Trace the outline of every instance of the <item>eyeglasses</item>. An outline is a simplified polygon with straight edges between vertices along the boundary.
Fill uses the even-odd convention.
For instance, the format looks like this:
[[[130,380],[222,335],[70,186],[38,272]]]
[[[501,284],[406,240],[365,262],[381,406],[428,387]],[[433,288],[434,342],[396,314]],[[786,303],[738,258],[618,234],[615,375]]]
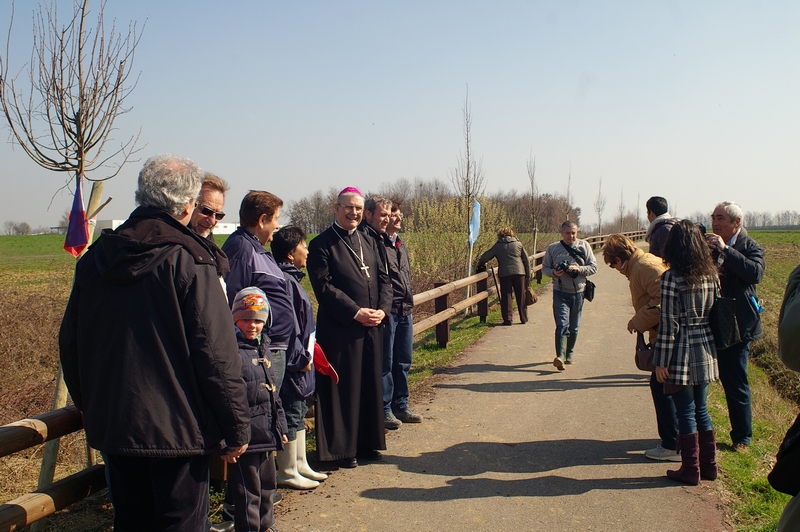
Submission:
[[[364,208],[363,206],[355,206],[351,205],[337,204],[349,212],[353,212],[357,214],[363,212]]]
[[[217,212],[205,205],[199,204],[196,208],[205,216],[214,216],[218,220],[222,220],[225,216],[225,212]]]

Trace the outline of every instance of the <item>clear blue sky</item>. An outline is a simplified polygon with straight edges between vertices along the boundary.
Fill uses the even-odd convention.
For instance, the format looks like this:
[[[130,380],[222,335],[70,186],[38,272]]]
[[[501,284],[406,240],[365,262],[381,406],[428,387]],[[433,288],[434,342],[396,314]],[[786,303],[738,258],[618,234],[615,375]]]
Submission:
[[[134,2],[109,0],[106,13],[124,28],[129,20],[148,22],[134,63],[142,78],[127,102],[134,108],[118,122],[120,140],[142,128],[142,158],[166,151],[186,156],[232,183],[225,210],[235,216],[240,199],[248,189],[266,189],[290,203],[317,189],[353,185],[369,190],[399,177],[447,180],[463,149],[462,108],[468,83],[473,121],[473,151],[483,162],[489,190],[527,190],[526,160],[535,154],[540,191],[564,193],[571,164],[573,198],[586,223],[595,223],[594,202],[601,176],[607,203],[604,219],[612,218],[622,195],[629,210],[653,195],[665,195],[678,216],[710,211],[718,200],[734,199],[747,211],[799,210],[800,184],[800,3],[723,1],[602,2],[586,1],[407,1],[403,2],[139,0]],[[72,199],[59,194],[47,208],[65,176],[38,169],[19,148],[12,151],[4,128],[0,148],[3,214],[0,220],[26,221],[33,226],[55,224]],[[125,218],[134,207],[133,194],[141,160],[126,167],[105,189],[114,199],[100,218]],[[11,62],[18,69],[30,56],[31,2],[17,1]],[[11,10],[8,0],[0,7],[0,30],[4,32]],[[68,10],[71,2],[58,0]]]

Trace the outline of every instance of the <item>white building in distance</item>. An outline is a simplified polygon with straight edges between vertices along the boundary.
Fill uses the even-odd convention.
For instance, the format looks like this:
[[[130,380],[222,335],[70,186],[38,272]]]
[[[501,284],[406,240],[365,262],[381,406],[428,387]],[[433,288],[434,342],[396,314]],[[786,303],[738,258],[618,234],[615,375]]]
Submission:
[[[115,219],[113,220],[96,220],[95,233],[98,234],[104,229],[109,229],[114,230],[127,220],[119,220]],[[225,223],[219,222],[215,227],[213,233],[220,235],[228,235],[233,233],[238,226],[238,222]]]

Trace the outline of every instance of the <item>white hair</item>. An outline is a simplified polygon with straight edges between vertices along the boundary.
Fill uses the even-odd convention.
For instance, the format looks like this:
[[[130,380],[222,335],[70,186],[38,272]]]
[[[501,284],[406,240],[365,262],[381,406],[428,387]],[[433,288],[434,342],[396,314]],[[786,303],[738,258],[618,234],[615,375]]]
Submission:
[[[165,211],[172,215],[180,215],[186,204],[197,199],[204,177],[202,170],[192,161],[186,158],[170,154],[162,154],[151,157],[147,160],[139,174],[138,181],[138,188],[135,194],[135,199],[138,205],[157,209]]]

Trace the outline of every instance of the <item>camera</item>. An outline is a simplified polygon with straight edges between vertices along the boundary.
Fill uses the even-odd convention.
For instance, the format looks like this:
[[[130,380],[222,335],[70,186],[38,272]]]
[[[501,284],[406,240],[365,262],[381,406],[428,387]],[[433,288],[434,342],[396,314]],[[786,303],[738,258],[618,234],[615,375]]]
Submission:
[[[565,260],[555,265],[553,269],[556,271],[563,272],[567,273],[570,277],[574,279],[578,276],[578,271],[569,271],[570,263]]]

